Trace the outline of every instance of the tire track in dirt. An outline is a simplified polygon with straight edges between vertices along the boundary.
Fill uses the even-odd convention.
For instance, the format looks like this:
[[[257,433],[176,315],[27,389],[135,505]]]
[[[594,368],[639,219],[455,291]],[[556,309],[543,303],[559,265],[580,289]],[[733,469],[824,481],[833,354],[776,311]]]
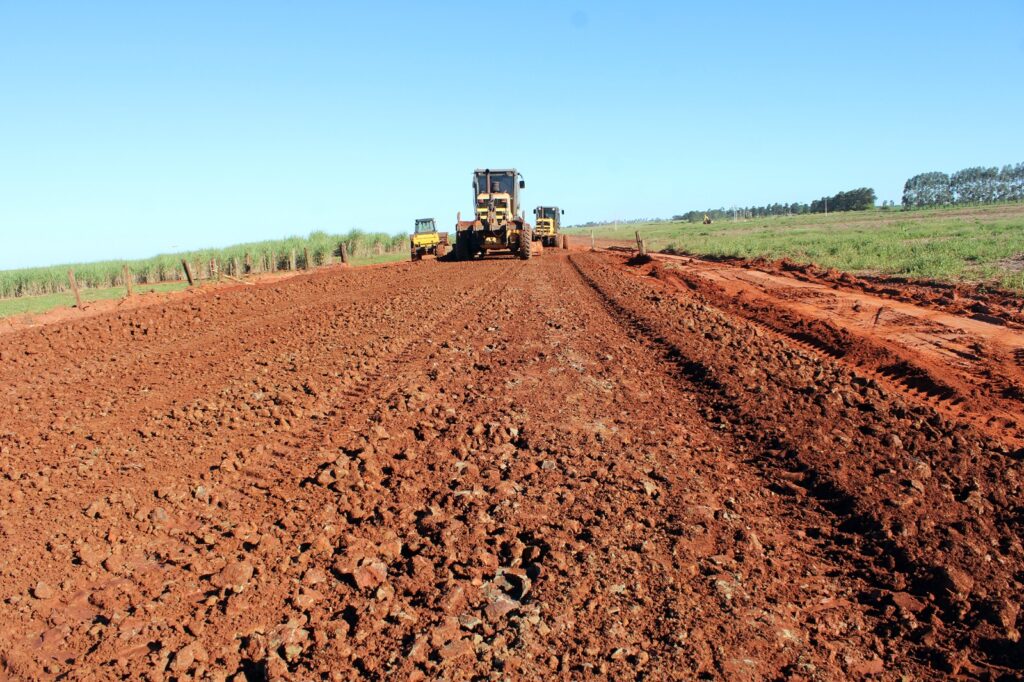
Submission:
[[[483,567],[462,567],[468,554],[472,566],[478,554],[500,558],[507,550],[486,547],[476,552],[464,549],[465,539],[454,541],[446,535],[452,525],[464,528],[471,515],[453,517],[446,508],[452,506],[451,493],[427,489],[424,516],[397,534],[401,539],[425,535],[431,542],[413,545],[416,558],[433,557],[428,566],[421,571],[433,573],[445,566],[455,566],[454,573],[439,591],[441,597],[435,610],[458,622],[449,626],[444,619],[432,619],[426,629],[418,619],[416,629],[406,635],[391,631],[387,637],[393,641],[412,637],[404,667],[388,669],[388,665],[402,665],[393,658],[393,649],[373,640],[373,635],[358,648],[347,645],[338,646],[336,653],[357,657],[357,668],[371,677],[382,668],[389,674],[415,675],[418,671],[437,676],[449,670],[459,678],[471,671],[451,667],[453,661],[470,666],[473,652],[479,657],[492,654],[496,641],[509,641],[516,645],[501,665],[516,665],[510,672],[532,678],[542,678],[551,673],[550,668],[580,673],[606,672],[618,677],[647,674],[635,669],[655,671],[682,664],[688,669],[712,671],[725,675],[750,674],[760,666],[769,670],[789,667],[807,672],[815,669],[812,659],[824,666],[842,649],[847,663],[842,665],[854,671],[874,664],[875,652],[864,643],[853,644],[857,637],[845,632],[840,636],[833,634],[832,649],[821,646],[804,648],[798,626],[778,622],[771,618],[763,627],[766,633],[751,631],[735,624],[736,618],[733,608],[757,611],[756,605],[767,606],[763,597],[749,593],[737,574],[763,571],[763,548],[756,532],[738,521],[757,510],[747,510],[748,496],[758,500],[764,495],[759,485],[752,485],[752,490],[733,490],[735,496],[725,501],[706,490],[726,487],[702,479],[694,480],[690,471],[685,493],[668,487],[678,483],[683,487],[677,464],[668,459],[638,462],[635,451],[621,451],[617,442],[613,452],[596,459],[594,495],[611,496],[606,501],[595,498],[588,504],[604,516],[613,515],[609,522],[601,523],[588,512],[578,521],[572,517],[552,528],[548,513],[541,509],[532,512],[522,508],[508,521],[518,521],[518,525],[532,521],[545,522],[514,534],[523,543],[535,543],[521,550],[533,560],[525,566],[526,580],[536,598],[523,601],[515,607],[526,619],[511,618],[514,629],[507,637],[488,622],[486,607],[483,614],[463,613],[456,619],[466,602],[479,602],[484,590],[474,589],[478,581],[515,567],[501,568],[485,558]],[[514,445],[517,461],[526,466],[527,476],[521,478],[511,471],[505,481],[522,487],[516,499],[529,498],[529,474],[545,476],[544,472],[556,472],[567,465],[586,467],[588,458],[572,451],[564,452],[564,433],[557,433],[574,423],[574,419],[556,406],[580,394],[557,389],[546,399],[544,388],[526,383],[534,373],[523,370],[544,354],[535,350],[539,336],[536,310],[549,313],[543,321],[546,329],[607,330],[608,341],[587,343],[588,354],[596,353],[592,348],[609,348],[626,354],[613,360],[609,355],[605,362],[629,366],[634,383],[631,392],[644,380],[658,382],[672,404],[688,401],[688,397],[675,391],[675,381],[667,377],[661,379],[664,369],[656,361],[637,359],[637,352],[645,349],[629,341],[611,318],[607,317],[593,299],[585,306],[581,288],[568,286],[568,291],[557,291],[552,282],[570,285],[572,275],[562,266],[558,272],[551,272],[552,260],[546,260],[534,267],[548,270],[543,280],[530,283],[529,314],[517,313],[515,305],[491,312],[493,316],[481,315],[475,333],[485,337],[490,333],[502,334],[502,322],[515,318],[519,324],[498,343],[511,372],[492,377],[490,383],[505,383],[501,392],[523,390],[529,397],[529,412],[522,414],[511,413],[515,425],[507,433],[521,440]],[[674,532],[664,533],[651,517],[639,517],[647,522],[643,534],[636,535],[636,518],[630,520],[630,508],[662,516],[664,501],[674,499],[677,493],[703,503],[683,505],[673,523]],[[375,621],[374,609],[357,595],[350,594],[327,610],[349,608],[347,619],[356,635],[366,623]],[[631,637],[625,629],[627,619],[619,615],[623,610],[606,602],[616,603],[628,589],[628,595],[643,602],[642,617],[634,626],[644,628]],[[794,560],[788,547],[776,548],[778,529],[762,529],[760,533],[771,545],[769,562],[774,561],[776,571],[786,559],[804,568],[814,563],[804,555]],[[628,415],[618,428],[637,434],[657,434],[663,425],[660,416],[644,414]],[[479,415],[501,413],[503,400],[484,400],[473,387],[477,378],[468,373],[460,382],[471,392]],[[861,622],[865,619],[847,601],[826,599],[811,604],[853,622]],[[573,347],[556,367],[564,371],[585,373],[594,358],[581,356],[579,347]],[[568,536],[571,545],[600,547],[607,553],[596,565],[589,556],[567,557],[562,548]],[[566,584],[575,584],[587,598],[588,623],[584,624],[569,614],[579,613],[581,605],[573,600],[565,603]],[[616,399],[615,409],[597,421],[599,442],[610,449],[615,427],[604,426],[602,422],[619,411],[618,404],[631,402],[632,395],[626,400]],[[573,499],[573,495],[560,486],[544,485],[540,496],[545,508],[557,503],[548,500]],[[553,661],[535,661],[533,640],[538,634],[543,638],[556,638],[555,645],[549,642],[538,650],[561,652]],[[462,428],[449,428],[448,432],[490,433],[492,427],[473,423],[475,412],[470,412],[470,419],[455,418]],[[488,453],[467,451],[471,458],[460,462],[469,471],[486,471]],[[549,559],[556,561],[572,576],[568,583],[560,581],[553,586],[545,571],[550,569]],[[472,499],[487,492],[472,487],[453,491],[455,499]],[[693,539],[685,537],[694,533],[686,528],[692,523],[704,535],[703,525],[712,526],[708,533],[715,539]],[[352,561],[350,553],[374,552],[352,542],[343,554],[343,561]],[[790,585],[787,581],[780,580],[766,591],[775,599]],[[472,649],[458,634],[459,628],[476,633]],[[701,467],[703,474],[715,478],[715,462],[705,462]],[[477,548],[481,543],[480,534],[466,528],[469,542]],[[445,383],[447,393],[459,393],[459,384],[450,380]],[[531,630],[532,608],[538,608],[538,631]],[[762,526],[775,515],[762,513],[756,520]],[[828,639],[827,629],[834,624],[820,625],[818,636]],[[429,544],[441,545],[445,551],[439,556],[430,550]],[[395,434],[396,424],[383,420],[387,433]],[[559,304],[569,297],[576,304],[571,310]],[[721,451],[722,445],[713,442],[708,445],[708,452]],[[322,651],[318,659],[326,666],[331,657]],[[650,446],[666,450],[656,435]],[[631,495],[632,504],[622,504],[623,493]],[[572,564],[574,560],[584,564],[582,575]],[[686,552],[686,560],[682,562],[669,558]],[[639,574],[635,570],[645,562],[648,570]],[[814,580],[815,574],[804,572],[804,580]],[[628,539],[621,538],[621,528],[629,530]],[[571,628],[575,639],[566,637],[566,628]],[[402,496],[406,501],[413,497],[407,489]],[[584,306],[592,309],[587,316],[580,312]],[[557,352],[550,342],[540,346]],[[551,600],[564,602],[561,606],[551,606]],[[549,473],[549,480],[559,480],[555,473]],[[626,554],[628,561],[616,557],[618,553]],[[592,391],[594,384],[586,380],[586,387]],[[667,565],[661,571],[656,569],[662,561]],[[651,586],[660,577],[666,582]],[[400,476],[397,462],[393,476]],[[710,431],[704,437],[717,440]],[[658,552],[656,545],[669,544]],[[686,634],[679,640],[681,625]],[[729,641],[728,652],[721,645]],[[596,644],[602,640],[608,642],[603,646]],[[341,570],[353,570],[350,564]],[[579,645],[580,638],[589,645]],[[617,348],[626,343],[629,349]],[[738,544],[736,533],[742,534]],[[819,579],[827,570],[822,568]],[[387,544],[386,536],[380,544]]]
[[[891,390],[903,393],[909,399],[922,402],[956,420],[967,421],[999,440],[1019,447],[1024,444],[1024,432],[1020,418],[1021,398],[1024,394],[1024,375],[1005,364],[1005,349],[978,336],[971,345],[962,340],[950,344],[941,351],[957,358],[957,363],[936,360],[939,349],[933,345],[946,334],[965,335],[962,331],[951,329],[906,315],[907,327],[899,342],[893,340],[894,323],[888,322],[886,334],[864,335],[840,315],[832,319],[821,318],[821,310],[806,314],[807,304],[790,302],[785,295],[798,293],[802,289],[788,292],[783,290],[771,295],[746,282],[738,291],[730,293],[699,268],[691,271],[671,261],[654,265],[651,274],[682,290],[692,291],[717,307],[742,316],[754,323],[849,365],[854,371],[877,380]],[[884,306],[877,309],[876,320],[888,309]],[[915,348],[915,343],[929,350],[926,354]],[[973,346],[971,353],[963,350],[969,345]],[[733,281],[726,276],[721,282]]]
[[[901,424],[914,410],[891,401],[870,382],[856,381],[817,360],[813,385],[801,386],[800,369],[815,356],[794,356],[776,343],[757,343],[764,333],[699,302],[667,303],[641,286],[627,302],[621,290],[609,289],[607,266],[594,268],[594,257],[574,256],[574,264],[638,330],[666,347],[695,387],[715,402],[715,415],[730,415],[762,452],[762,461],[786,477],[799,476],[803,485],[839,516],[835,527],[852,531],[864,541],[860,554],[879,556],[871,572],[874,581],[893,593],[892,602],[897,609],[906,589],[913,593],[913,610],[931,618],[928,626],[909,620],[926,646],[938,643],[937,664],[947,670],[998,671],[1017,660],[1017,636],[1012,617],[1016,615],[1014,566],[1021,553],[1020,542],[1013,539],[1018,522],[1005,490],[1018,488],[1017,463],[1005,456],[1006,448],[988,450],[985,439],[932,413],[917,412],[948,445],[905,448],[903,439],[913,435]],[[832,410],[808,404],[814,412],[833,413],[840,428],[779,402],[779,397],[819,392],[816,386],[855,389],[860,395],[845,392]],[[761,349],[744,368],[737,351],[746,345]],[[933,472],[945,478],[941,496],[926,490],[934,481]],[[922,492],[937,506],[915,514]],[[807,449],[824,440],[832,440],[828,454]],[[1001,557],[994,563],[981,547],[1000,547]],[[956,527],[960,545],[949,547],[947,528]],[[970,646],[972,658],[954,655],[949,649]],[[731,355],[723,356],[716,346],[724,340]],[[892,463],[888,468],[877,468],[885,459]],[[971,593],[976,580],[986,584]],[[898,464],[906,473],[899,474],[892,464]],[[882,477],[898,473],[890,483]],[[594,269],[605,277],[594,280]]]
[[[221,299],[227,292],[214,292],[199,300],[161,306],[159,316],[148,309],[115,318],[131,335],[127,343],[119,342],[110,349],[111,355],[91,360],[89,355],[109,346],[113,338],[111,316],[60,325],[53,332],[44,328],[26,336],[25,341],[7,352],[10,357],[31,353],[33,369],[74,360],[71,367],[64,366],[59,377],[68,403],[95,401],[89,385],[99,376],[107,379],[111,368],[118,373],[117,382],[125,387],[138,387],[143,376],[152,384],[174,383],[173,389],[183,394],[209,388],[218,381],[225,381],[234,367],[246,365],[246,356],[260,349],[246,349],[247,336],[254,334],[289,339],[290,347],[280,349],[283,354],[311,341],[319,328],[313,325],[302,327],[309,336],[296,337],[288,331],[310,311],[316,311],[325,326],[333,315],[354,302],[363,302],[368,317],[372,312],[373,300],[367,300],[367,293],[378,299],[385,299],[397,293],[421,287],[422,272],[405,270],[397,273],[346,273],[293,278],[285,289],[290,295],[282,294],[273,285],[239,289],[221,305]],[[35,358],[39,353],[31,349],[36,339],[74,338],[75,355],[54,355]],[[220,376],[201,375],[184,377],[175,369],[181,362],[193,362],[197,355],[206,356],[211,365],[219,365]],[[22,388],[21,395],[10,395],[12,400],[28,395],[53,382],[56,377],[37,370],[37,381]],[[196,313],[181,324],[173,325],[163,318],[183,310]],[[136,331],[155,334],[153,340],[142,347],[134,335]],[[154,367],[165,367],[164,375],[153,377]],[[379,285],[374,278],[390,280]],[[147,407],[164,407],[150,402]]]
[[[170,388],[147,411],[128,406],[96,434],[110,451],[92,455],[93,442],[71,429],[50,432],[31,452],[0,436],[0,533],[21,562],[0,561],[0,596],[9,619],[0,636],[0,678],[223,678],[235,674],[301,679],[570,678],[660,679],[678,673],[737,679],[784,676],[838,680],[878,673],[927,677],[953,670],[982,677],[1015,674],[1009,614],[1021,552],[1012,499],[1020,493],[1013,460],[992,451],[969,429],[902,402],[875,386],[722,312],[625,275],[600,256],[555,252],[536,259],[422,264],[415,276],[390,277],[339,304],[326,293],[263,335],[206,356],[207,335],[173,358],[183,375],[208,374],[197,397]],[[79,393],[59,381],[68,360],[58,336],[47,382],[14,368],[4,380],[42,387],[31,407]],[[46,423],[46,412],[27,410],[0,431]],[[253,294],[236,291],[217,305],[238,306],[240,326]],[[125,392],[114,375],[93,376],[94,391]],[[233,367],[213,406],[207,387]],[[194,316],[185,305],[169,308],[169,324]],[[307,289],[285,284],[272,295],[292,299]],[[388,300],[380,291],[397,281],[409,287]],[[82,349],[83,359],[102,365],[104,351]],[[945,574],[933,575],[938,555],[948,560]]]
[[[230,449],[254,455],[251,462],[247,464],[250,479],[254,477],[259,481],[257,491],[250,487],[236,491],[242,495],[255,493],[261,497],[268,497],[267,492],[278,479],[273,473],[260,463],[260,460],[275,456],[266,446],[268,434],[261,428],[254,432],[245,434],[232,438],[229,430],[215,426],[215,431],[204,434],[209,438],[226,446]],[[443,322],[435,316],[420,316],[413,313],[419,306],[419,301],[423,294],[422,287],[415,287],[404,297],[409,303],[403,315],[398,316],[403,320],[416,321],[419,325],[407,323],[397,329],[406,333],[403,338],[406,345],[421,340],[420,335],[431,328]],[[98,489],[79,491],[81,495],[85,494],[85,502],[95,495],[97,502],[95,511],[91,507],[87,511],[88,516],[96,515],[99,519],[110,518],[113,514],[109,507],[125,506],[122,499],[118,497],[116,489],[112,495],[105,498],[102,493],[110,491],[110,487]],[[86,565],[94,574],[99,569],[97,565],[102,561],[107,562],[99,554],[108,555],[108,551],[94,548],[107,544],[97,539],[91,544],[85,542],[82,546],[76,542],[74,547],[66,547],[74,555],[79,556],[78,561]],[[102,608],[102,597],[97,597],[123,581],[115,578],[100,589],[94,589],[81,591],[71,598],[71,602],[79,602],[88,599],[91,604],[83,604],[76,608],[86,615],[94,610],[97,605],[90,602],[99,601]],[[163,489],[157,488],[155,501],[160,504],[162,499],[161,516],[166,517],[167,513],[163,510],[173,504],[180,504],[183,498],[192,497],[187,487],[183,494],[168,487]],[[472,300],[487,292],[488,286],[484,283],[475,279],[465,279],[471,286],[469,293],[462,296],[452,295],[454,300],[459,300],[467,297]],[[211,471],[227,468],[234,469],[238,467],[236,455],[229,455],[225,457],[215,457],[221,462],[211,467]],[[104,434],[106,440],[126,440],[134,443],[138,439],[137,429],[133,429],[129,421],[128,428],[128,434],[119,439],[116,434]],[[191,530],[174,527],[173,522],[168,524],[166,519],[161,518],[159,523],[154,522],[147,530],[159,533],[161,526],[167,525],[171,527],[169,534],[179,533],[183,530]],[[56,547],[56,553],[62,555],[66,552],[64,543],[59,537],[56,542],[51,541],[48,550],[52,554]],[[157,562],[172,565],[183,563],[167,556],[161,556],[158,552],[156,556]],[[136,570],[143,569],[150,572],[153,567],[152,561],[144,560],[130,570]],[[233,501],[226,495],[226,499],[214,499],[218,507],[224,505],[229,507],[237,502]],[[159,440],[166,450],[166,441],[175,437],[172,432],[165,435],[161,432]],[[115,553],[116,567],[106,571],[116,575],[122,559]],[[76,534],[72,530],[75,524],[61,524],[61,528],[72,535]],[[213,570],[209,566],[199,565],[189,573],[194,573],[198,570]],[[386,381],[388,375],[379,380],[372,374],[367,373],[368,380]],[[149,653],[144,645],[134,650],[144,655]],[[393,366],[396,359],[385,357],[386,366]],[[5,511],[5,516],[13,516],[17,513],[16,509],[9,509]],[[74,504],[74,509],[81,509],[86,507],[85,503]],[[310,364],[315,365],[321,361],[314,355]],[[196,487],[210,488],[210,481],[206,480],[204,484]],[[149,526],[149,520],[143,514],[142,521],[145,526]],[[206,538],[199,538],[200,545],[210,539],[208,532]],[[90,537],[90,532],[78,533],[83,538]],[[44,527],[39,527],[36,532],[42,531],[45,538],[47,534]],[[239,536],[228,528],[220,529],[233,535]],[[130,500],[130,506],[137,506],[137,500]],[[15,469],[15,478],[23,478]],[[22,519],[22,526],[26,520],[31,524],[31,518]],[[59,626],[60,633],[67,625],[63,624]],[[389,346],[385,350],[389,353],[393,347]],[[47,632],[54,635],[54,627]],[[189,447],[196,447],[194,441]],[[8,535],[5,523],[4,533]],[[116,535],[114,545],[118,546]],[[228,445],[232,440],[236,442],[232,445]],[[108,532],[108,541],[112,538]],[[166,656],[168,652],[164,651],[162,655]],[[134,516],[139,517],[138,510]],[[396,361],[402,361],[400,356]],[[74,603],[68,606],[76,607]],[[205,455],[208,460],[210,455]],[[82,473],[81,467],[78,473]],[[208,499],[200,501],[208,502]],[[211,595],[205,595],[208,599]],[[160,542],[154,543],[159,546]],[[175,553],[181,554],[180,550]],[[242,538],[247,534],[243,533]]]

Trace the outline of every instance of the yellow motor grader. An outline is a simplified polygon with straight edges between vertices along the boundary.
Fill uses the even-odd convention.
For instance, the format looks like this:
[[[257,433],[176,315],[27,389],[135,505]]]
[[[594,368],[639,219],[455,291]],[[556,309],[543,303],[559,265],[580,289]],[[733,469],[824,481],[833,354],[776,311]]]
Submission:
[[[560,216],[565,213],[556,206],[539,206],[534,210],[535,218],[535,227],[532,239],[541,241],[543,246],[557,246],[560,229]]]
[[[414,232],[410,237],[411,261],[421,260],[424,255],[433,255],[439,258],[447,254],[448,242],[448,232],[437,232],[434,218],[425,218],[415,220]]]
[[[473,175],[473,191],[475,211],[474,220],[462,221],[460,212],[457,219],[455,252],[457,260],[467,260],[488,252],[506,250],[524,260],[531,258],[532,229],[519,210],[520,204],[519,191],[526,188],[521,176],[515,169],[476,169]]]

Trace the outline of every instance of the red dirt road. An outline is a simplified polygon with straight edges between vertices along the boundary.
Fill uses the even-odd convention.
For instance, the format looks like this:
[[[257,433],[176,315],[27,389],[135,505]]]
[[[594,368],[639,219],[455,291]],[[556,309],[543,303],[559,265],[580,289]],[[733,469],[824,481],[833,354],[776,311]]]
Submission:
[[[366,270],[334,270],[0,335],[0,602],[0,679],[579,679],[846,679],[1021,678],[1024,667],[1018,624],[1023,567],[1020,328],[904,301],[886,304],[856,288],[682,258],[632,264],[619,254],[550,250],[530,261],[426,262]]]

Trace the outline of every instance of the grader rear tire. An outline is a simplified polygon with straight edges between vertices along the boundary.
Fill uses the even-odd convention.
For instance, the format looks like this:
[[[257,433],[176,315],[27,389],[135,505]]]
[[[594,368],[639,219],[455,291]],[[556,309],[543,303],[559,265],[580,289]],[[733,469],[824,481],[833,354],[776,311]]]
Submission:
[[[518,257],[523,260],[529,260],[532,252],[532,230],[529,228],[524,228],[520,234],[520,239],[518,247]]]

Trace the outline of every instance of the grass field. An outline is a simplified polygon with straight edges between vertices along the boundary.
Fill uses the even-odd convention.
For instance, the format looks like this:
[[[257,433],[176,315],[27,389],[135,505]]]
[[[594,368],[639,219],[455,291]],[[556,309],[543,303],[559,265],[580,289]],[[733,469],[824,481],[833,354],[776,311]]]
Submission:
[[[26,313],[35,314],[61,307],[70,307],[74,305],[74,297],[70,291],[30,296],[23,296],[0,299],[0,318]],[[366,249],[364,255],[354,257],[349,261],[354,265],[368,265],[408,259],[408,252],[403,238],[401,250],[376,254]],[[83,288],[80,292],[84,302],[121,298],[127,292],[123,285],[118,286],[99,288]],[[175,291],[185,289],[188,285],[184,280],[150,284],[135,284],[134,293]]]
[[[992,282],[1004,287],[1024,291],[1024,203],[906,211],[887,210],[720,221],[710,225],[667,221],[592,228],[597,239],[634,239],[634,231],[639,230],[652,250],[671,248],[697,255],[781,258],[786,257],[799,262],[808,262],[860,274],[886,274],[953,281]],[[568,228],[570,234],[589,235],[591,228]]]

